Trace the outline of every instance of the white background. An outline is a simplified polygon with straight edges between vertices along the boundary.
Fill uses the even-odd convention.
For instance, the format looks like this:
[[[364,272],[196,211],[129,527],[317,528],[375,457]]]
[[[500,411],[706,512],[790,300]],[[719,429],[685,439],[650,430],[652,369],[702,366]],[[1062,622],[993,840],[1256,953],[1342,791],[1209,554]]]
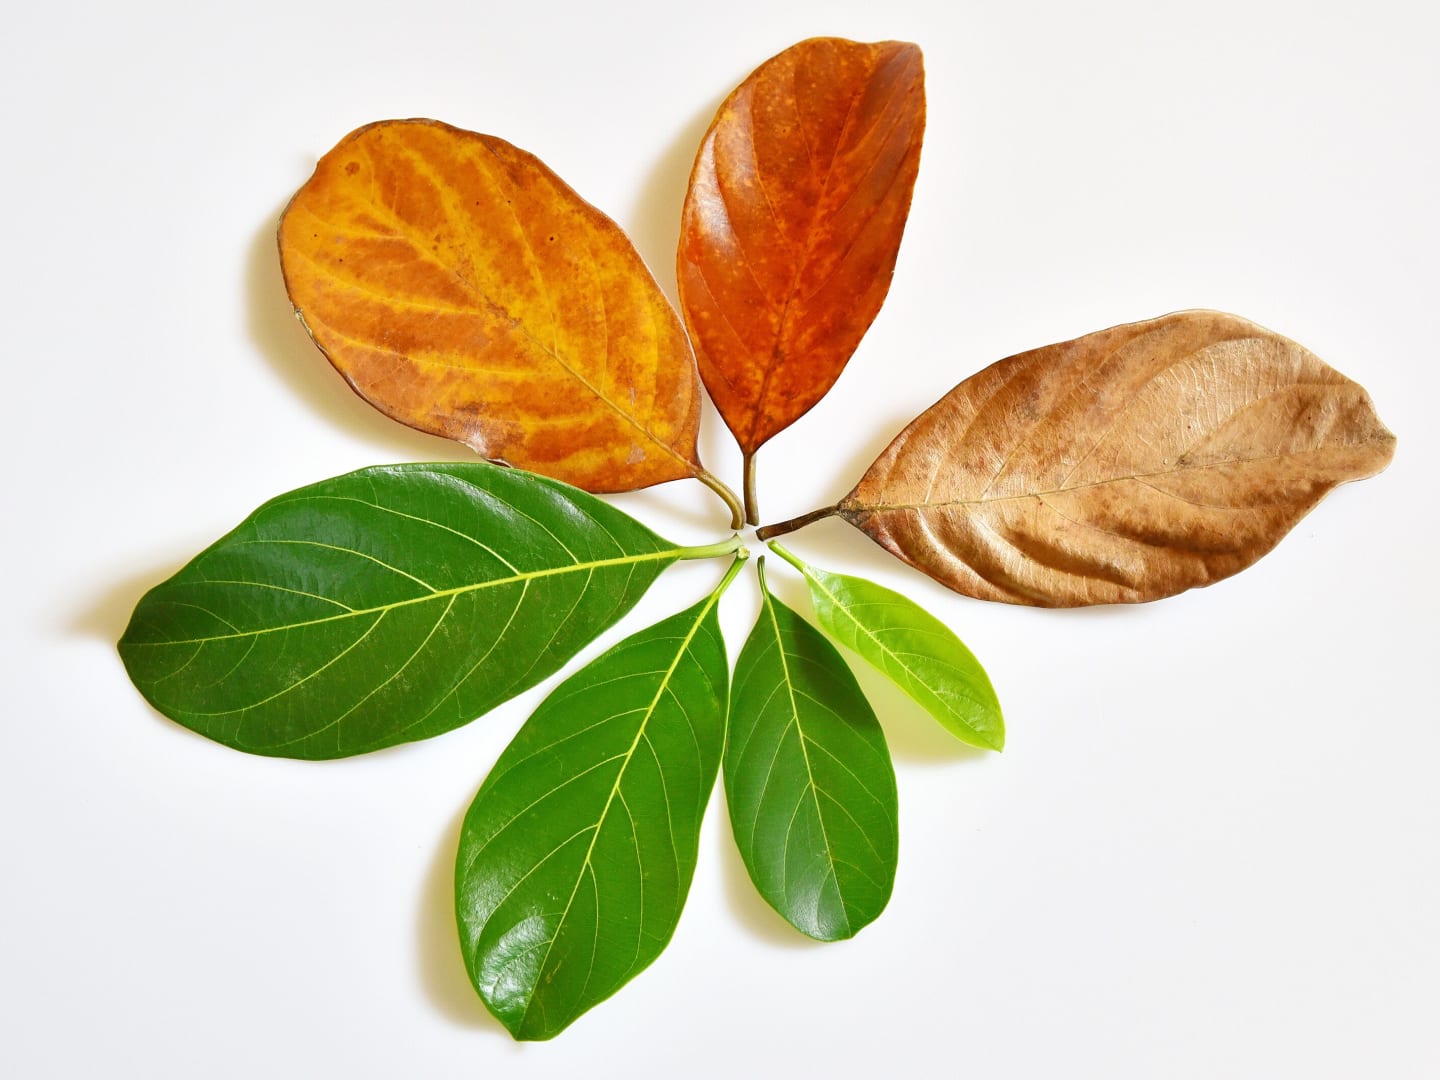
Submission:
[[[1440,796],[1436,657],[1437,155],[1440,21],[1431,2],[761,3],[151,3],[10,5],[0,46],[4,213],[4,686],[0,765],[0,1074],[17,1077],[953,1076],[980,1077],[1432,1077],[1440,1074]],[[865,574],[911,594],[954,626],[988,666],[1008,714],[1004,755],[965,752],[872,678],[900,779],[902,856],[889,910],[853,942],[819,947],[797,937],[752,895],[715,799],[688,908],[671,948],[632,984],[548,1045],[516,1046],[471,993],[453,939],[449,877],[461,814],[485,773],[545,687],[444,738],[347,761],[313,764],[246,757],[195,736],[153,713],[129,685],[113,647],[138,596],[271,495],[367,464],[463,456],[456,446],[399,428],[351,395],[288,315],[272,243],[278,211],[327,148],[364,121],[421,114],[502,136],[536,153],[627,229],[671,293],[679,209],[694,148],[721,98],[758,63],[798,39],[823,34],[916,40],[926,51],[930,121],[915,202],[888,304],[831,396],[759,454],[762,512],[772,520],[834,501],[902,424],[978,367],[1017,351],[1191,305],[1232,310],[1296,338],[1369,389],[1400,444],[1389,472],[1334,493],[1258,566],[1218,586],[1141,608],[1045,613],[961,599],[905,568],[838,521],[797,533],[792,547],[821,566]],[[722,534],[720,505],[693,481],[618,500],[673,539],[699,543]],[[702,595],[721,567],[685,565],[586,655]],[[711,413],[701,445],[709,467],[736,483],[739,458]],[[755,612],[754,588],[740,581],[723,611],[733,656]],[[783,596],[802,605],[792,577],[774,568]]]

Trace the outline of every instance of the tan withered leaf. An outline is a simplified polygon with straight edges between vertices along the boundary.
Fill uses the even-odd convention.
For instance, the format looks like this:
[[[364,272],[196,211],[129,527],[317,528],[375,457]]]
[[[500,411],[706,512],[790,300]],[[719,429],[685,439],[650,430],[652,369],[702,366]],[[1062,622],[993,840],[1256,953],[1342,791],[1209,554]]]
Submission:
[[[599,492],[628,490],[682,477],[707,477],[695,453],[700,401],[693,353],[678,318],[623,232],[533,156],[501,140],[426,119],[375,123],[351,133],[326,155],[286,209],[278,232],[283,273],[292,302],[318,346],[363,398],[404,424],[465,443],[484,456]]]
[[[1043,607],[1148,601],[1223,579],[1258,560],[1335,485],[1379,473],[1393,457],[1394,437],[1380,422],[1365,391],[1297,344],[1233,315],[1196,310],[1118,327],[1008,358],[967,379],[900,434],[835,510],[890,551],[950,587],[975,597]]]
[[[838,39],[812,39],[793,46],[759,67],[723,103],[698,152],[684,208],[678,258],[679,296],[708,391],[749,460],[760,445],[809,410],[835,382],[880,308],[889,286],[918,168],[925,116],[922,58],[918,47],[904,43],[861,44]]]

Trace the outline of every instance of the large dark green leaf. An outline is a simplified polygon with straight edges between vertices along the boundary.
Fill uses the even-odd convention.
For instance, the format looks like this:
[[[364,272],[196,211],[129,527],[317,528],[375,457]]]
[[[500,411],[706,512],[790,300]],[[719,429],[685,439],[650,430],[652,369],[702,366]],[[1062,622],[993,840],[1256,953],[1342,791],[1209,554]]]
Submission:
[[[769,546],[803,573],[808,583],[817,621],[827,634],[868,661],[900,687],[958,739],[984,749],[1002,750],[1004,742],[1004,723],[1000,706],[987,674],[971,652],[949,628],[905,596],[862,578],[825,571],[805,563],[774,541]]]
[[[822,940],[847,939],[876,918],[889,900],[897,863],[897,802],[894,772],[881,728],[844,660],[820,632],[775,598],[766,586],[761,558],[762,611],[737,661],[724,766],[726,792],[735,839],[751,877],[764,899],[800,931]]]
[[[559,482],[482,463],[391,466],[367,469],[303,488],[273,500],[141,600],[118,646],[132,680],[157,710],[204,735],[247,752],[312,759],[345,756],[432,736],[459,726],[543,679],[633,605],[662,570],[676,559],[721,553],[735,545],[680,549],[601,501]]]
[[[727,661],[715,611],[720,594],[739,566],[738,560],[713,594],[693,607],[632,636],[573,675],[544,701],[495,764],[465,818],[457,859],[456,906],[462,950],[471,979],[488,1008],[520,1039],[549,1039],[591,1007],[608,997],[656,958],[674,931],[694,870],[700,825],[721,757],[728,686]]]

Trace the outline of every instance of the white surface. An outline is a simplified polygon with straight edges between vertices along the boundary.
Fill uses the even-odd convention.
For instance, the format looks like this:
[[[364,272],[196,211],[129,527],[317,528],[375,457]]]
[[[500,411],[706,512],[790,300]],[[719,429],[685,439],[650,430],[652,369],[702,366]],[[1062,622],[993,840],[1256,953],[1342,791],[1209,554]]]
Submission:
[[[1440,942],[1436,527],[1437,16],[1432,3],[756,3],[696,4],[250,3],[12,4],[0,49],[4,110],[6,494],[3,745],[0,749],[0,1075],[19,1077],[437,1077],[518,1076],[1431,1077],[1439,1074]],[[650,970],[551,1044],[517,1047],[471,995],[452,938],[448,879],[459,820],[477,784],[544,688],[440,740],[323,766],[249,758],[204,741],[154,714],[128,684],[112,646],[137,596],[272,494],[371,463],[458,456],[455,446],[402,430],[350,395],[287,314],[272,248],[276,214],[322,152],[363,121],[426,114],[530,148],[630,231],[667,286],[690,157],[720,98],[755,65],[796,39],[822,34],[916,40],[926,49],[930,124],[913,212],[889,302],[843,379],[820,407],[760,453],[761,497],[770,520],[834,500],[901,424],[977,368],[1018,350],[1187,306],[1227,308],[1291,335],[1370,389],[1400,448],[1386,475],[1336,492],[1257,567],[1217,587],[1139,609],[1047,613],[976,603],[934,587],[837,522],[795,536],[802,555],[906,590],[952,624],[987,664],[1007,709],[1011,742],[1004,756],[966,754],[885,693],[903,811],[900,872],[889,911],[852,943],[817,948],[790,933],[751,896],[715,800],[688,909],[672,946]],[[719,536],[719,503],[694,483],[620,500],[677,540]],[[631,630],[701,595],[720,568],[685,566],[670,574],[624,625]],[[703,440],[708,465],[735,483],[738,459],[712,413]],[[754,614],[753,588],[739,583],[724,612],[733,656]]]

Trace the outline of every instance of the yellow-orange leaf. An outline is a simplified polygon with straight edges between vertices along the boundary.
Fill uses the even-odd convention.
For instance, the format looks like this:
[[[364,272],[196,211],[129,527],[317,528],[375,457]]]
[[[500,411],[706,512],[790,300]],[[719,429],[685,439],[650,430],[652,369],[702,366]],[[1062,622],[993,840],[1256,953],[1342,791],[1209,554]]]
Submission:
[[[1261,558],[1335,485],[1379,473],[1393,456],[1394,437],[1380,422],[1365,391],[1295,343],[1232,315],[1194,310],[1118,327],[1004,359],[962,383],[900,433],[835,510],[895,554],[953,589],[980,598],[1043,606],[1151,601],[1230,576]]]
[[[682,477],[707,477],[695,453],[700,400],[693,354],[681,324],[628,239],[612,221],[584,201],[537,158],[501,140],[424,119],[375,123],[351,133],[326,155],[285,211],[278,233],[282,265],[291,300],[316,343],[361,396],[387,414],[412,427],[460,441],[487,457],[599,492],[628,490]]]
[[[875,317],[887,293],[918,167],[925,115],[922,60],[919,47],[904,43],[863,44],[837,39],[811,39],[789,48],[757,69],[727,98],[699,148],[683,213],[677,269],[681,301],[708,391],[749,460],[760,445],[809,410],[834,383]]]

